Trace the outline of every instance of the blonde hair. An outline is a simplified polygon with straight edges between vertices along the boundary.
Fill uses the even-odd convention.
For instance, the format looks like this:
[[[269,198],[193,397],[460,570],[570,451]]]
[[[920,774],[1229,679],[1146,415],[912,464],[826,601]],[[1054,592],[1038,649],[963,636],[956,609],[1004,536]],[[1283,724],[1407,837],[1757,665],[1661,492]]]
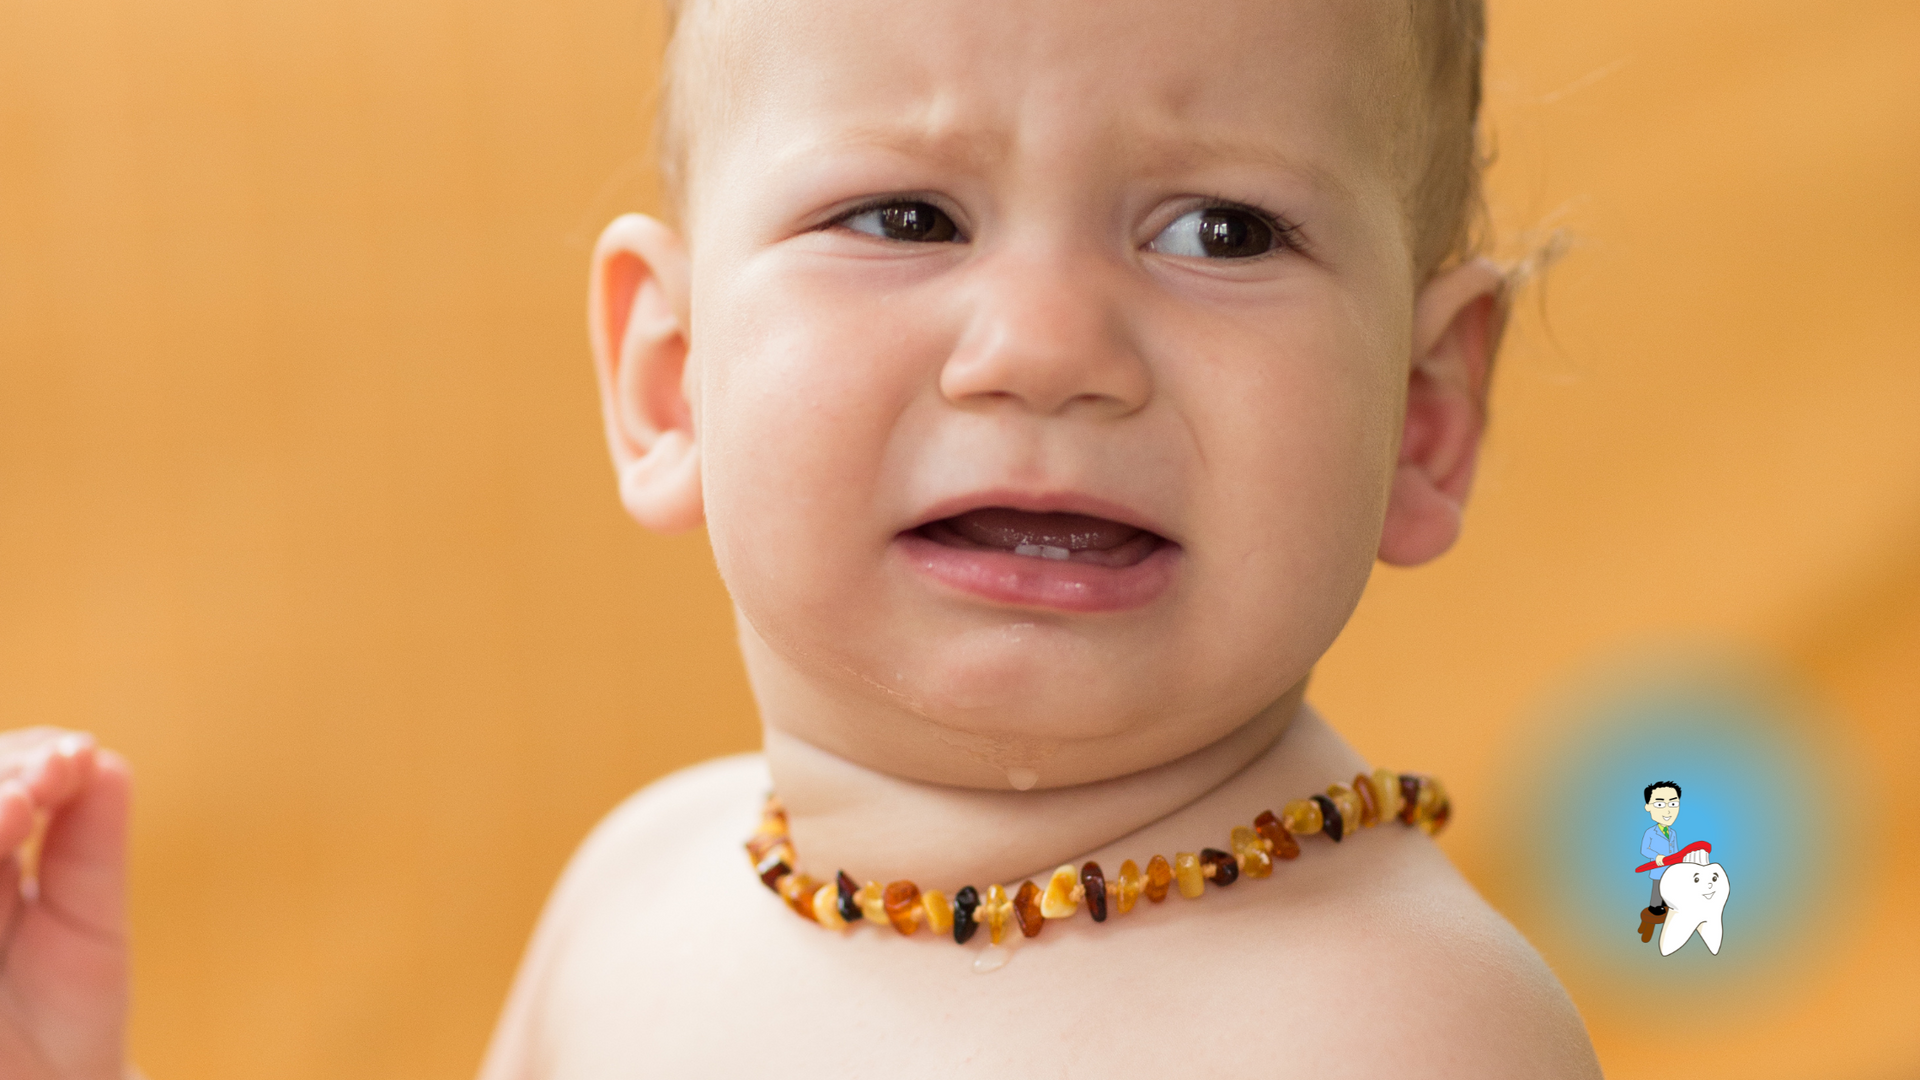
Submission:
[[[1484,0],[1398,0],[1412,48],[1397,96],[1409,107],[1396,109],[1410,129],[1401,140],[1406,189],[1403,201],[1411,236],[1411,259],[1417,281],[1482,252],[1485,216],[1481,180],[1486,163],[1479,134],[1485,23]],[[661,170],[674,208],[683,213],[693,150],[695,86],[725,86],[722,51],[711,47],[724,29],[714,25],[725,5],[718,0],[665,0],[670,21],[657,140]],[[725,119],[710,109],[725,102],[709,102],[699,115],[706,120]]]

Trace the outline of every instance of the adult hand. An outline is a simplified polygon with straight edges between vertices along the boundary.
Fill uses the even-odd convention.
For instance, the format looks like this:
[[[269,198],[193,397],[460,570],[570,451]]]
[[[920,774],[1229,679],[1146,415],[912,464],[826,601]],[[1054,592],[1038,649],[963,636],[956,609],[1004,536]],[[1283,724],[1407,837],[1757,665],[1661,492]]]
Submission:
[[[0,732],[0,1076],[12,1080],[121,1080],[131,1074],[125,1066],[129,968],[125,916],[125,856],[131,779],[124,760],[97,748],[91,736],[49,728]],[[34,880],[24,877],[23,849],[43,819],[45,823]]]

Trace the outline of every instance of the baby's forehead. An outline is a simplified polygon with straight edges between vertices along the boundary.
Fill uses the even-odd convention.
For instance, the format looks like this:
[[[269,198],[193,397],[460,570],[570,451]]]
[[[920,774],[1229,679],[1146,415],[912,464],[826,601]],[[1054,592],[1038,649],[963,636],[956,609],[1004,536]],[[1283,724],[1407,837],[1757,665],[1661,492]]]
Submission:
[[[757,142],[837,117],[842,128],[872,134],[909,127],[1044,141],[1098,136],[1141,141],[1145,153],[1153,129],[1189,128],[1197,141],[1229,142],[1262,127],[1341,140],[1373,154],[1416,125],[1398,123],[1411,67],[1404,3],[1391,0],[808,0],[689,0],[673,56],[674,97],[687,141],[712,143],[749,130]]]

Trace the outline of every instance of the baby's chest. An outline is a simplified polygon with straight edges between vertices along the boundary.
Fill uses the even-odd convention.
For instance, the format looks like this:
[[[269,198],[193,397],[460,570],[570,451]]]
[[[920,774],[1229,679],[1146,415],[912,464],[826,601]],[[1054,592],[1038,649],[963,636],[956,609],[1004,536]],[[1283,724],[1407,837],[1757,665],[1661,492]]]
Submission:
[[[1202,1063],[1233,1075],[1265,1075],[1283,1044],[1294,1066],[1308,1066],[1324,1049],[1327,1064],[1351,1065],[1362,1044],[1344,1036],[1363,994],[1311,992],[1313,961],[1266,962],[1225,924],[1217,936],[1169,920],[1136,934],[1062,933],[1023,944],[1006,968],[983,975],[972,970],[981,948],[864,930],[845,936],[827,933],[771,905],[723,903],[702,912],[635,912],[577,927],[550,974],[541,1018],[543,1057],[555,1079],[745,1075],[775,1066],[784,1076],[958,1075],[1003,1068],[1019,1075],[1082,1075],[1090,1065],[1113,1063],[1183,1074]]]

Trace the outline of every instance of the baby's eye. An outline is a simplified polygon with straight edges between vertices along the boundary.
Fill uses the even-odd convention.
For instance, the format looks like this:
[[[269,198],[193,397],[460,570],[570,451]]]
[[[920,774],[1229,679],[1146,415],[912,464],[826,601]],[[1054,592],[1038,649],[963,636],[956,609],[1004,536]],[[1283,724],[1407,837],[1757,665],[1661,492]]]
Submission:
[[[915,243],[938,243],[957,242],[963,239],[957,225],[948,214],[932,204],[919,201],[903,201],[865,208],[840,219],[839,224],[853,231],[888,240]]]
[[[1254,211],[1232,206],[1217,205],[1192,210],[1177,218],[1149,243],[1149,249],[1162,254],[1209,259],[1252,259],[1288,246],[1287,229]]]

